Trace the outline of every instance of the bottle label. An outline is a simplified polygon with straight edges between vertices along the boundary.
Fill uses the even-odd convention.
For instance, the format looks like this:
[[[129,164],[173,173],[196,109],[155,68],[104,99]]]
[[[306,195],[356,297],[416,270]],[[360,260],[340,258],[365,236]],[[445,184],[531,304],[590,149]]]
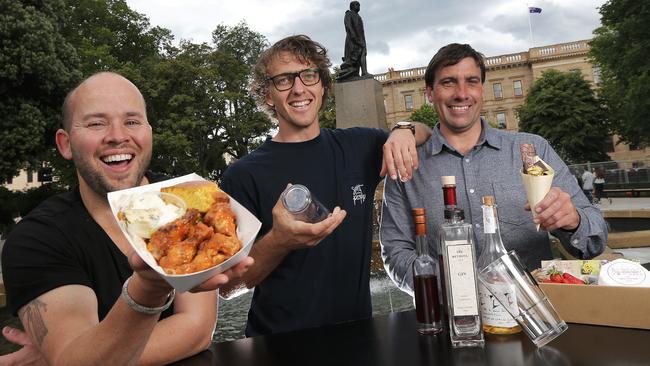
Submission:
[[[476,279],[474,269],[474,262],[472,256],[472,246],[465,241],[464,242],[468,244],[455,244],[459,241],[453,241],[453,245],[447,247],[447,261],[449,265],[448,273],[452,299],[453,303],[453,316],[479,315],[477,295]]]
[[[518,325],[517,323],[502,304],[503,303],[507,304],[509,310],[514,314],[518,314],[518,310],[514,286],[507,284],[491,284],[489,288],[493,291],[492,293],[481,283],[479,286],[479,294],[482,320],[485,325],[496,327],[510,328]]]
[[[484,233],[489,234],[487,233],[492,234],[496,233],[496,224],[494,214],[494,210],[492,206],[482,206],[483,217]]]

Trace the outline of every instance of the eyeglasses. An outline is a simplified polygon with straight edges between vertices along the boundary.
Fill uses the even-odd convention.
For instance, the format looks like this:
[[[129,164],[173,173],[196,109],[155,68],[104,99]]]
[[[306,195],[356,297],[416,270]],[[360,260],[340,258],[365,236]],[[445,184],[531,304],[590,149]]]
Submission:
[[[266,80],[274,82],[272,83],[278,91],[285,91],[290,89],[294,86],[295,78],[299,77],[302,82],[305,86],[309,86],[317,84],[320,80],[320,69],[316,68],[308,68],[310,69],[305,69],[298,72],[290,73],[285,73],[270,77]]]

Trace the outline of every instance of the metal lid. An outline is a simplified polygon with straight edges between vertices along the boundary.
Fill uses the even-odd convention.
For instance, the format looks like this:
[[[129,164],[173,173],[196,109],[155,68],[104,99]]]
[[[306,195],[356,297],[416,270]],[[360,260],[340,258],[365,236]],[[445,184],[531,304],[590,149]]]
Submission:
[[[306,209],[311,202],[311,196],[310,192],[308,188],[304,186],[299,184],[295,184],[288,188],[283,192],[282,199],[283,204],[288,211],[293,213],[297,213],[302,211]]]

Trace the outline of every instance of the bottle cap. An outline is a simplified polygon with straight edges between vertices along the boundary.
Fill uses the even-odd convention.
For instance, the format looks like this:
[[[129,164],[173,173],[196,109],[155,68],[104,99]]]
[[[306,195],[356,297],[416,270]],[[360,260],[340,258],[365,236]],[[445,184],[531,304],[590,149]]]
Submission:
[[[414,216],[425,215],[426,212],[424,208],[413,208],[412,211],[412,215]]]
[[[494,197],[490,195],[486,196],[483,196],[482,199],[483,204],[487,206],[494,206]]]
[[[283,204],[288,211],[293,213],[297,213],[302,211],[306,209],[309,205],[311,201],[311,194],[308,188],[300,184],[296,184],[286,189],[282,195],[282,200]]]
[[[443,176],[442,175],[441,180],[443,186],[450,185],[455,185],[456,183],[455,176]]]

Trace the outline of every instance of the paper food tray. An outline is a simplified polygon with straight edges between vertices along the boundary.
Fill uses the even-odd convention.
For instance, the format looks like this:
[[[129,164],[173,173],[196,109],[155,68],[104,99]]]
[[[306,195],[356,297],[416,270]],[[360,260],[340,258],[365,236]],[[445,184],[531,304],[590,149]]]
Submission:
[[[242,244],[242,248],[232,257],[218,265],[195,273],[180,275],[169,275],[159,266],[151,253],[146,249],[146,245],[143,239],[136,236],[131,236],[127,231],[125,223],[117,218],[118,212],[125,208],[131,195],[144,192],[159,191],[163,187],[170,186],[189,181],[206,180],[193,172],[187,175],[147,185],[108,193],[108,201],[114,217],[128,241],[135,250],[146,263],[155,270],[172,286],[179,292],[184,292],[198,285],[214,275],[225,271],[238,263],[247,256],[261,227],[261,222],[243,206],[230,196],[230,205],[236,216],[237,226],[237,235]]]

